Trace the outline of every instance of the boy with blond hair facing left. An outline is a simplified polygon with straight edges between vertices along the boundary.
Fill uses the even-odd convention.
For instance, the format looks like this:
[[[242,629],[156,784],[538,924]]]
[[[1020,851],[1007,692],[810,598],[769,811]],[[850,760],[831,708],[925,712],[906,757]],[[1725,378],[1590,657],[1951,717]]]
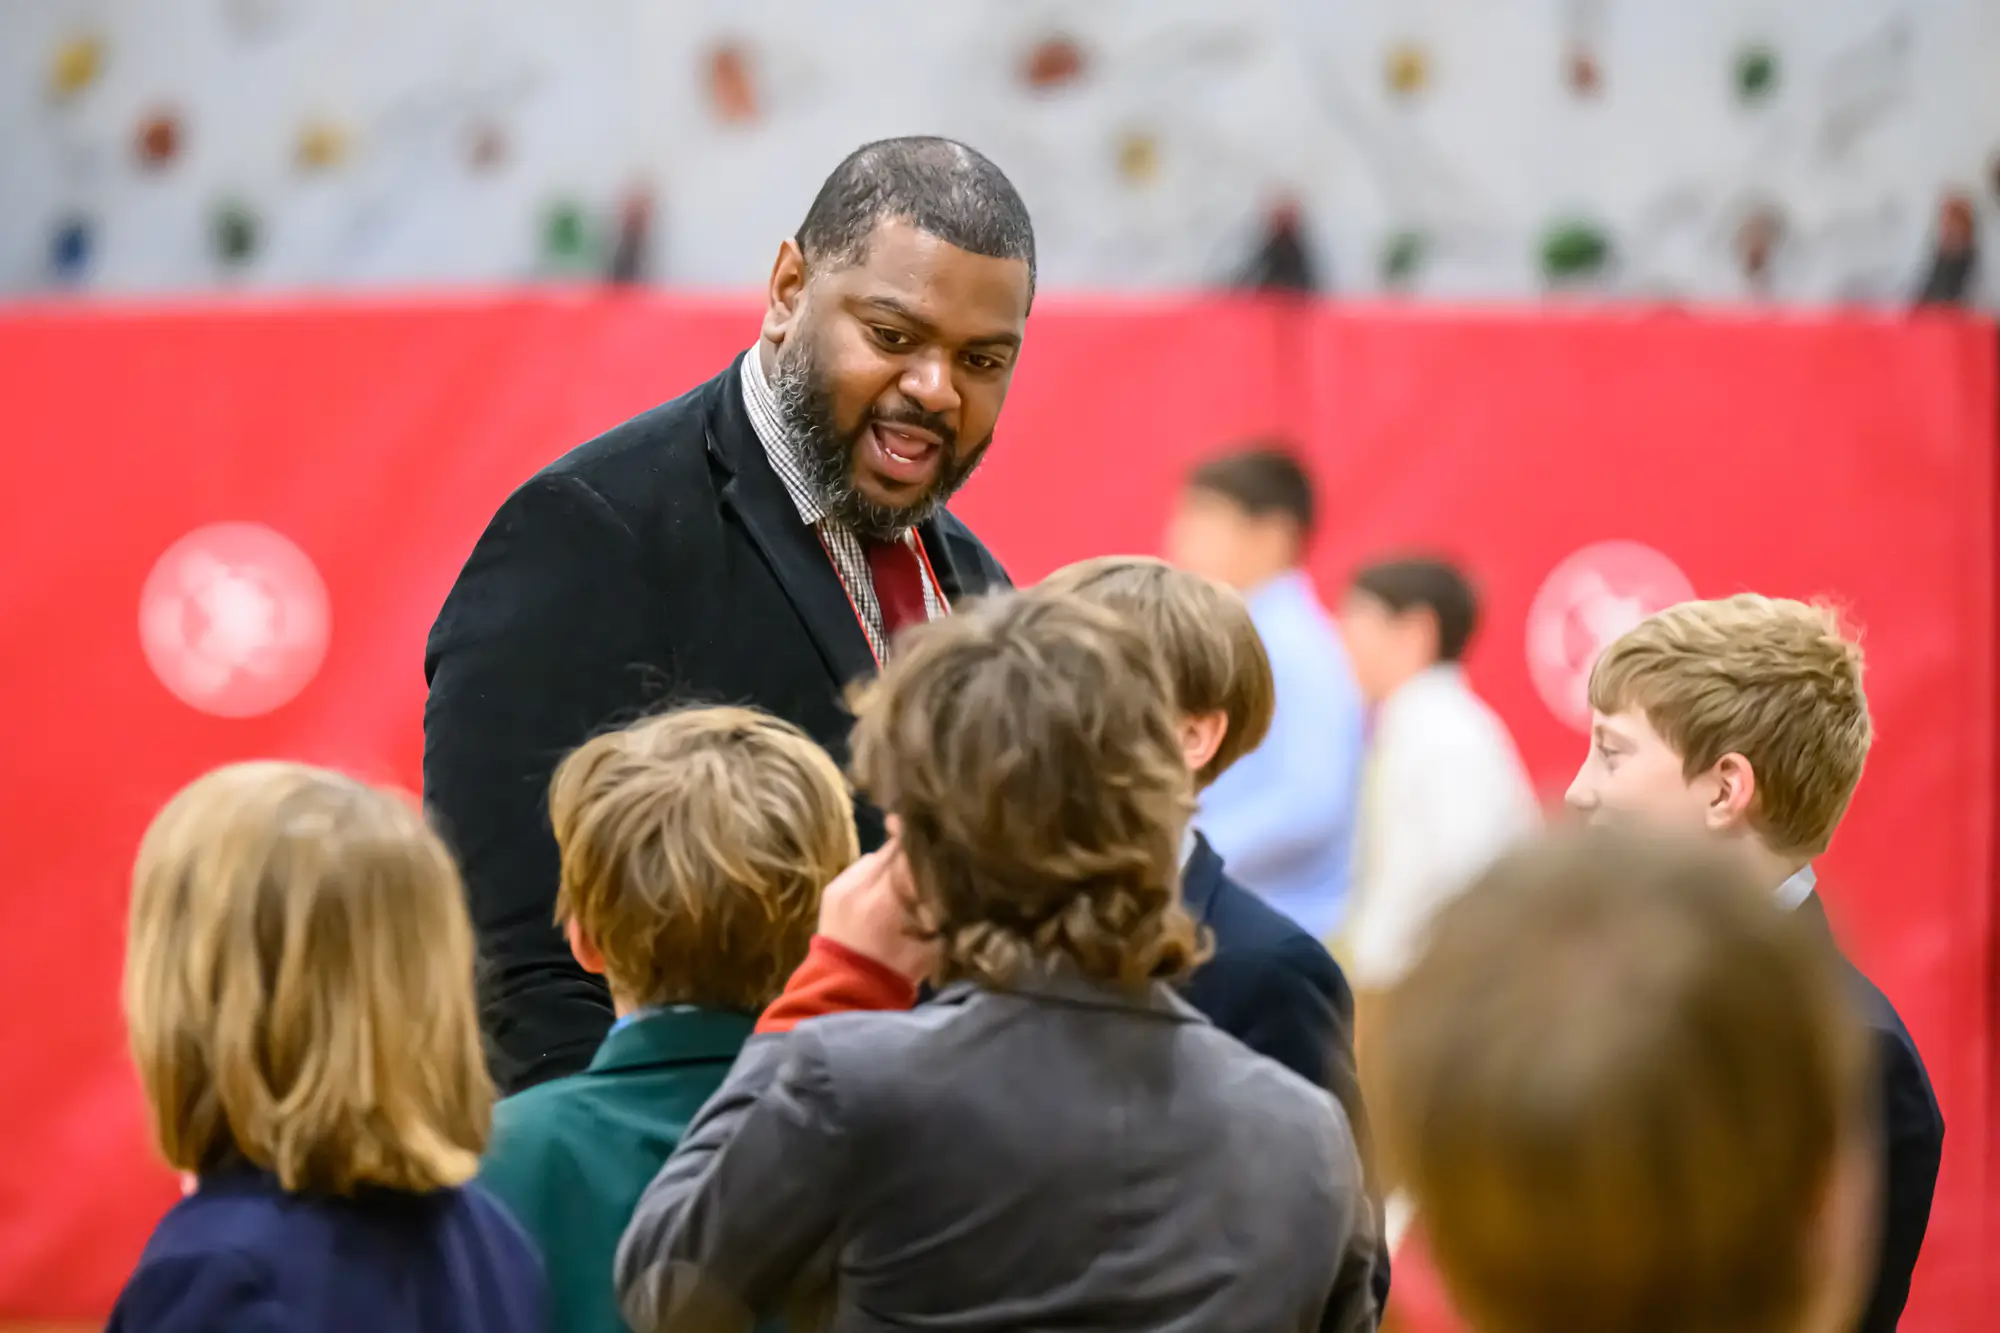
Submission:
[[[1566,797],[1569,805],[1595,822],[1638,820],[1694,834],[1714,842],[1828,951],[1837,948],[1817,891],[1813,860],[1826,851],[1858,786],[1873,736],[1863,679],[1863,651],[1830,608],[1745,593],[1725,599],[1684,603],[1656,614],[1610,645],[1595,664],[1588,684],[1593,720],[1589,752]],[[1843,959],[1843,972],[1874,1038],[1878,1114],[1876,1128],[1883,1172],[1877,1268],[1860,1333],[1894,1333],[1927,1227],[1941,1156],[1944,1125],[1922,1057],[1897,1011],[1877,987]]]

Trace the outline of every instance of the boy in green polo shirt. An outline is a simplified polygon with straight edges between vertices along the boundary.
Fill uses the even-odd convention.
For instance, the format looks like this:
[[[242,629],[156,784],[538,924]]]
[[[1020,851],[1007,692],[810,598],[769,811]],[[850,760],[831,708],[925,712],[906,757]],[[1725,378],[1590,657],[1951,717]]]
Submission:
[[[546,1263],[553,1333],[624,1333],[612,1283],[614,1251],[640,1196],[731,1066],[762,1010],[806,955],[822,888],[858,857],[849,790],[830,757],[793,726],[747,708],[699,708],[659,716],[590,740],[564,760],[552,780],[549,809],[562,860],[556,916],[580,965],[608,981],[618,1019],[585,1072],[528,1089],[499,1103],[480,1177],[538,1243]]]

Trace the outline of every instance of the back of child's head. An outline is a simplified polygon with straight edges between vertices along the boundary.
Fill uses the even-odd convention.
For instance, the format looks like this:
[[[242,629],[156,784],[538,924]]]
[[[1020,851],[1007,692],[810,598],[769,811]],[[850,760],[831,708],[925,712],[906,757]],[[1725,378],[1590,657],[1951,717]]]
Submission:
[[[493,1095],[482,1053],[474,988],[475,947],[458,874],[442,843],[405,799],[334,773],[294,763],[257,762],[216,769],[179,792],[155,818],[141,845],[133,878],[123,996],[131,1046],[163,1156],[181,1172],[210,1172],[241,1164],[269,1170],[289,1190],[348,1195],[367,1186],[418,1192],[459,1184],[473,1176],[487,1136]]]
[[[1826,1267],[1866,1268],[1870,1115],[1865,1043],[1832,950],[1784,912],[1719,848],[1596,829],[1535,843],[1511,853],[1436,917],[1425,954],[1383,1005],[1368,1090],[1387,1164],[1408,1190],[1456,1302],[1483,1333],[1535,1333],[1562,1327],[1610,1333],[1797,1333],[1807,1307],[1854,1297]]]
[[[858,856],[851,795],[834,761],[798,728],[754,709],[708,706],[659,715],[589,740],[564,760],[552,779],[549,809],[562,860],[556,919],[574,924],[603,957],[607,981],[616,995],[637,1006],[688,1004],[755,1012],[775,997],[805,954],[816,919],[820,890]]]
[[[1732,752],[1747,760],[1755,779],[1750,823],[1776,853],[1813,856],[1825,851],[1857,788],[1872,740],[1860,644],[1844,632],[1834,609],[1744,593],[1727,599],[1682,603],[1650,617],[1604,650],[1593,668],[1588,689],[1592,708],[1608,715],[1636,709],[1681,758],[1690,779]]]
[[[1317,502],[1312,479],[1294,451],[1283,443],[1272,441],[1249,444],[1197,465],[1187,476],[1186,489],[1217,495],[1251,517],[1281,517],[1293,524],[1301,542],[1311,539],[1317,517]]]
[[[1110,609],[1132,621],[1159,651],[1171,682],[1176,710],[1184,717],[1222,713],[1228,720],[1217,750],[1195,775],[1198,789],[1207,787],[1264,740],[1272,721],[1276,690],[1268,655],[1242,596],[1221,583],[1148,556],[1111,556],[1076,562],[1049,575],[1038,587],[1052,593],[1078,597]]]
[[[1181,842],[1194,801],[1169,685],[1158,657],[1137,625],[1102,606],[1038,590],[985,600],[910,632],[879,678],[855,692],[854,772],[861,789],[897,820],[924,922],[941,940],[942,978],[966,977],[1002,987],[1037,969],[1064,968],[1122,987],[1181,976],[1199,961],[1196,927],[1180,903]]]
[[[1350,592],[1364,594],[1398,617],[1419,611],[1429,614],[1436,626],[1436,660],[1442,663],[1461,662],[1477,630],[1479,621],[1478,597],[1466,575],[1451,561],[1431,556],[1410,556],[1381,561],[1362,568],[1351,580]]]

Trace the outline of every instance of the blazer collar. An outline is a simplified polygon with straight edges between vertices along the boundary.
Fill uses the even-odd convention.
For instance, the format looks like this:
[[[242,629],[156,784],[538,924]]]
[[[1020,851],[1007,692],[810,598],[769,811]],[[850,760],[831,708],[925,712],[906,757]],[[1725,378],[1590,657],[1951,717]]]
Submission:
[[[1217,892],[1224,876],[1224,863],[1220,855],[1199,831],[1194,834],[1193,846],[1182,872],[1182,895],[1184,907],[1199,923],[1209,921]]]
[[[1137,993],[1098,983],[1064,968],[1025,976],[1006,989],[961,980],[949,984],[938,993],[934,1003],[941,1005],[963,1004],[982,994],[1022,998],[1032,1002],[1142,1013],[1172,1022],[1207,1022],[1203,1014],[1182,1000],[1166,982],[1154,983]]]
[[[1790,910],[1791,914],[1804,924],[1809,933],[1837,951],[1838,944],[1819,894],[1811,891]]]
[[[815,529],[804,524],[755,431],[743,401],[740,355],[726,374],[711,409],[707,427],[708,449],[727,477],[720,491],[721,504],[739,518],[802,620],[828,672],[841,685],[873,674],[877,666],[869,642],[830,558]]]
[[[588,1067],[588,1073],[599,1073],[692,1062],[733,1061],[755,1027],[756,1016],[731,1011],[674,1007],[637,1017],[608,1033]]]

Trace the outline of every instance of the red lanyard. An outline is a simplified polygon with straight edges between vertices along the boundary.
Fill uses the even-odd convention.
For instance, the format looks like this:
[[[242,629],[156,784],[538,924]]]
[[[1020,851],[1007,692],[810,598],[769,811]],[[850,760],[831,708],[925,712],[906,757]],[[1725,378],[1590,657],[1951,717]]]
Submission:
[[[878,673],[883,665],[880,653],[875,649],[873,636],[869,632],[869,628],[820,528],[815,524],[814,531],[834,568],[836,575],[877,666]],[[909,534],[929,587],[934,594],[943,615],[952,614],[949,599],[935,573],[920,531],[911,528]]]

